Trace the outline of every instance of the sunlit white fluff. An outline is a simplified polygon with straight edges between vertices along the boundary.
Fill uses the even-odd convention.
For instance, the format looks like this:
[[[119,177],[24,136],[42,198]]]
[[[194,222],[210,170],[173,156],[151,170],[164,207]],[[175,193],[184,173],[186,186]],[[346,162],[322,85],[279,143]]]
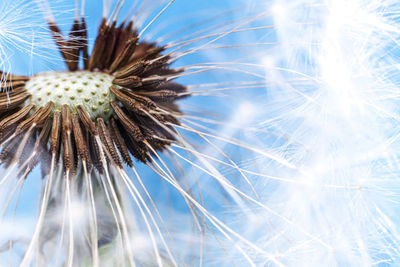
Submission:
[[[247,233],[257,244],[273,254],[286,266],[380,266],[399,265],[399,192],[399,104],[399,16],[400,6],[397,1],[374,0],[370,1],[347,0],[317,1],[296,1],[275,1],[272,12],[278,40],[276,53],[266,56],[264,60],[267,80],[273,85],[269,87],[269,99],[265,103],[263,127],[279,132],[286,141],[269,139],[271,147],[296,167],[290,170],[264,159],[259,167],[265,175],[264,179],[256,179],[264,207],[259,207],[250,224],[245,226]],[[275,266],[270,259],[258,256],[259,263]]]

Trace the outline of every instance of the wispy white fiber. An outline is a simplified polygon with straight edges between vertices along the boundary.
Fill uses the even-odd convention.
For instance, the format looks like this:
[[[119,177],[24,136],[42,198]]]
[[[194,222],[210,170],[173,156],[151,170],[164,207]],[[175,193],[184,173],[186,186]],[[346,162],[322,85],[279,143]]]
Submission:
[[[264,60],[267,80],[274,85],[269,88],[269,100],[265,103],[263,127],[280,132],[287,140],[273,143],[277,152],[297,167],[293,171],[264,164],[262,169],[266,176],[263,182],[258,179],[263,188],[259,193],[266,208],[260,208],[251,224],[247,226],[248,235],[253,237],[257,244],[273,254],[286,266],[397,266],[399,262],[399,222],[400,178],[399,159],[399,42],[399,17],[400,5],[395,1],[376,0],[368,1],[350,0],[296,1],[275,1],[272,6],[274,23],[279,44],[273,55],[266,55]],[[276,266],[271,261],[260,256],[259,261],[262,266]]]

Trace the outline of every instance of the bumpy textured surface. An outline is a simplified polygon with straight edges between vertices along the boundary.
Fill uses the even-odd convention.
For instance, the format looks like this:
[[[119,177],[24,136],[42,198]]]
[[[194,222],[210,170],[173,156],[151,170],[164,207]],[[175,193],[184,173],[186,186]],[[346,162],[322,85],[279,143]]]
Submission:
[[[31,102],[38,107],[42,106],[51,101],[54,103],[54,110],[61,111],[63,105],[69,105],[72,113],[77,114],[76,107],[81,104],[89,113],[92,119],[99,117],[107,119],[111,116],[111,107],[110,103],[116,99],[109,89],[112,85],[113,77],[104,73],[85,71],[77,71],[75,72],[49,72],[41,73],[30,78],[25,87],[28,93],[32,94]]]

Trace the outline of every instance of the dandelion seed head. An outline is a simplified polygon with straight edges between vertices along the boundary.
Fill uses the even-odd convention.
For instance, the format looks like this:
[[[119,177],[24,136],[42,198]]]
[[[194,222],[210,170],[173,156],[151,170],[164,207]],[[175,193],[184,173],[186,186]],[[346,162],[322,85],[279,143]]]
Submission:
[[[113,165],[122,168],[124,162],[132,165],[130,153],[137,159],[143,162],[149,162],[151,154],[166,147],[175,139],[173,127],[168,124],[180,124],[175,116],[180,113],[175,101],[187,95],[185,86],[173,82],[174,77],[183,71],[170,68],[169,55],[162,55],[165,48],[156,44],[139,40],[138,34],[131,23],[118,26],[107,24],[106,19],[102,20],[94,46],[89,57],[87,31],[84,17],[81,21],[75,20],[69,37],[65,38],[55,22],[49,20],[49,26],[68,71],[40,73],[32,77],[9,75],[1,87],[3,111],[17,108],[18,112],[9,116],[5,121],[4,136],[8,136],[6,142],[20,138],[25,141],[35,133],[31,131],[37,127],[42,130],[42,152],[46,153],[44,147],[47,141],[52,142],[52,151],[46,151],[54,157],[64,146],[64,156],[62,160],[67,174],[77,168],[83,168],[76,162],[83,162],[91,167],[92,161],[101,173],[104,168],[101,158],[103,149],[99,144],[99,139],[108,146],[105,150]],[[4,155],[11,162],[17,160],[22,151],[21,147],[12,158]],[[91,155],[89,146],[97,146],[95,155]],[[8,131],[14,127],[18,128],[16,132],[10,136]],[[86,130],[91,135],[92,141],[86,139]],[[59,132],[61,129],[69,134],[60,136]],[[76,159],[74,150],[76,150],[78,156]],[[123,139],[128,134],[129,140]],[[37,148],[39,140],[35,139]],[[39,164],[37,160],[31,164]],[[113,37],[115,42],[109,42]],[[29,114],[30,118],[23,120]],[[35,166],[25,166],[29,169]]]

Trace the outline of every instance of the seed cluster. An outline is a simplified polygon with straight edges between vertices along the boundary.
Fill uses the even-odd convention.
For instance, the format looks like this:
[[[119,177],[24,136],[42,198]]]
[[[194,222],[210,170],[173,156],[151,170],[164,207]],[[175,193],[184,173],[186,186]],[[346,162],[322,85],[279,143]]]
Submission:
[[[32,77],[10,75],[0,86],[0,144],[2,148],[0,155],[1,162],[7,166],[17,162],[21,173],[26,175],[42,160],[42,170],[47,174],[51,162],[63,161],[65,171],[76,172],[78,168],[84,166],[89,170],[105,171],[101,160],[104,155],[113,166],[122,167],[123,162],[133,165],[131,155],[142,162],[148,162],[152,153],[157,150],[162,150],[176,139],[173,125],[179,124],[176,115],[180,113],[175,101],[186,95],[186,88],[171,79],[180,71],[169,67],[171,59],[168,55],[162,55],[164,48],[154,43],[140,42],[132,23],[116,26],[115,22],[108,24],[104,18],[101,23],[95,43],[89,57],[85,20],[74,22],[69,38],[64,38],[56,24],[50,22],[50,29],[68,68],[69,72],[54,72],[40,73]],[[80,59],[84,69],[78,69]]]

